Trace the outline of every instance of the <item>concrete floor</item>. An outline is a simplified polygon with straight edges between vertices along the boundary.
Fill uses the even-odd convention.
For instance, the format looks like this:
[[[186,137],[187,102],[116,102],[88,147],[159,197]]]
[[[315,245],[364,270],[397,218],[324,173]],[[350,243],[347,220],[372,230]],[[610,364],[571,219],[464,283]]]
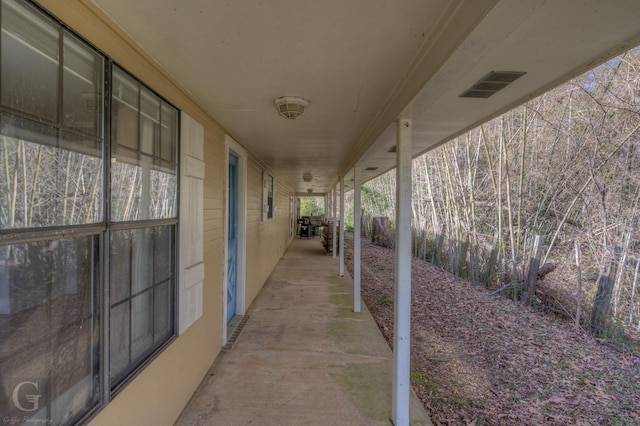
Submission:
[[[221,353],[175,425],[276,425],[280,426],[291,425],[389,425],[391,410],[391,352],[366,307],[358,314],[352,312],[353,282],[349,276],[338,277],[339,262],[324,251],[319,239],[295,239],[275,269],[248,311],[249,318],[232,351]],[[429,418],[416,397],[412,394],[411,425],[431,425]]]

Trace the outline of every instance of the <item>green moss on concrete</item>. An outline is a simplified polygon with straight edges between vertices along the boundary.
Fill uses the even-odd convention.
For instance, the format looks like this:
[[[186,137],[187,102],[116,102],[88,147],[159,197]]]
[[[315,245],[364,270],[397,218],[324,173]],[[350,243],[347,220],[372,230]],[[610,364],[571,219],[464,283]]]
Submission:
[[[390,424],[392,383],[391,360],[383,360],[388,354],[388,347],[375,323],[367,317],[369,313],[363,304],[363,313],[353,313],[353,301],[349,279],[333,276],[328,278],[331,293],[331,302],[335,304],[338,312],[334,320],[327,322],[327,332],[339,350],[347,354],[364,355],[361,362],[334,365],[336,380],[363,415],[371,419],[371,424]],[[432,425],[420,402],[413,396],[411,403],[411,425]],[[412,371],[412,378],[415,382],[428,384],[428,377],[424,372]]]
[[[363,327],[359,319],[355,319],[352,321],[347,320],[339,321],[334,321],[327,324],[328,333],[334,340],[341,351],[350,354],[366,354],[370,340],[367,336],[368,331]]]
[[[345,392],[362,413],[376,423],[388,422],[391,408],[390,388],[383,378],[390,373],[386,362],[364,362],[335,365],[336,373],[336,379]],[[331,276],[327,278],[331,294],[330,299],[338,311],[335,319],[327,323],[328,333],[340,351],[349,354],[369,354],[370,350],[371,339],[380,339],[379,332],[376,327],[369,327],[362,318],[362,314],[353,312],[352,281],[346,277]]]
[[[391,411],[391,387],[387,384],[383,377],[391,373],[386,370],[384,363],[354,363],[341,366],[338,380],[341,386],[361,412],[370,419],[382,422],[388,422]]]
[[[353,297],[350,291],[351,289],[347,287],[348,282],[345,278],[336,276],[328,276],[329,287],[331,292],[331,302],[337,305],[343,310],[347,307],[352,305],[353,301]]]

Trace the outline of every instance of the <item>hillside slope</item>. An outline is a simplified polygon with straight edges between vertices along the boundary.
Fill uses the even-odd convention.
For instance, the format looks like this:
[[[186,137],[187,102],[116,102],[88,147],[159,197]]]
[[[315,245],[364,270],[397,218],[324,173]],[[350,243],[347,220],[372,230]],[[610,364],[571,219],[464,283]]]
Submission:
[[[460,279],[424,261],[414,259],[412,269],[412,376],[415,391],[431,414],[435,425],[640,425],[640,359],[613,351],[571,324],[491,294],[480,286]],[[393,313],[394,251],[376,246],[362,239],[362,297],[388,342],[392,341]],[[349,246],[345,252],[347,268],[352,272],[352,252]]]

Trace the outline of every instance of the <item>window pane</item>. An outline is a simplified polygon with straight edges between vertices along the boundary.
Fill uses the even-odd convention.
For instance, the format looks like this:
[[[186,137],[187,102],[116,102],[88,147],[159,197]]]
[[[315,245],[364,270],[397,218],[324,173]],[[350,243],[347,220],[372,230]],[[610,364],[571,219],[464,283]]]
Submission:
[[[113,221],[125,221],[172,218],[176,216],[177,192],[177,178],[175,165],[163,163],[156,159],[118,146],[113,154],[112,165],[111,213]]]
[[[59,31],[52,21],[25,3],[18,3],[12,0],[4,0],[2,4],[2,16],[1,69],[2,79],[0,87],[2,104],[20,111],[35,115],[51,122],[58,122],[58,97]]]
[[[170,337],[172,333],[172,318],[173,312],[172,307],[173,299],[171,282],[167,280],[163,283],[157,286],[154,291],[155,302],[154,307],[154,343],[158,343],[163,341]]]
[[[85,237],[0,246],[0,354],[0,369],[2,376],[0,383],[0,397],[5,418],[17,416],[21,419],[47,419],[49,424],[59,424],[77,417],[98,402],[98,344],[96,298],[97,281],[98,237]],[[37,412],[25,412],[13,403],[13,393],[16,388],[23,408],[33,408],[26,396],[32,394],[40,395]]]
[[[153,285],[153,252],[154,250],[152,236],[153,228],[143,228],[141,229],[131,230],[132,264],[132,279],[131,290],[133,296],[147,289]]]
[[[142,88],[141,95],[141,106],[140,110],[141,114],[140,123],[141,128],[140,137],[140,150],[146,154],[160,156],[160,98],[147,89]]]
[[[131,306],[131,335],[131,352],[132,360],[136,360],[146,353],[152,348],[153,338],[153,291],[146,291],[132,299]]]
[[[128,300],[111,308],[110,315],[110,339],[109,343],[110,359],[110,366],[109,370],[112,383],[117,377],[123,373],[130,364],[130,325],[129,301]]]
[[[173,335],[174,329],[174,293],[175,285],[174,264],[174,245],[175,225],[170,225],[112,232],[112,242],[111,283],[111,355],[111,387],[115,386],[146,357]],[[122,257],[121,253],[129,253],[127,247],[131,248],[131,266],[122,268],[120,262],[128,263]],[[130,274],[119,273],[121,269],[130,269]],[[123,289],[131,288],[131,293]],[[114,299],[114,294],[118,294],[118,299]],[[124,299],[120,300],[125,293]]]
[[[111,243],[110,280],[111,284],[110,292],[111,304],[113,305],[118,303],[126,298],[130,297],[131,265],[131,258],[130,235],[130,231],[120,231],[111,233]]]
[[[102,161],[99,145],[94,141],[88,141],[78,137],[64,134],[62,138],[58,138],[55,130],[47,126],[6,114],[0,114],[0,187],[9,189],[0,192],[0,229],[25,228],[94,223],[102,221],[102,210],[103,184]]]
[[[103,73],[104,65],[103,57],[70,34],[65,31],[64,35],[63,58],[64,69],[63,78],[63,126],[97,138],[101,136],[103,111]]]
[[[137,150],[138,148],[139,133],[138,129],[139,111],[138,90],[139,84],[133,79],[118,68],[113,66],[112,85],[112,110],[111,114],[112,124],[111,141],[115,144],[119,144]]]
[[[154,263],[155,267],[154,274],[154,282],[159,283],[168,280],[172,274],[173,268],[172,255],[173,241],[172,228],[168,227],[156,227],[154,232],[155,238]]]
[[[177,206],[177,171],[175,166],[167,163],[163,163],[154,166],[151,172],[151,187],[150,192],[151,198],[150,203],[149,218],[154,219],[162,219],[175,217],[177,213],[176,204]]]
[[[112,147],[113,154],[111,166],[111,217],[112,221],[127,221],[139,219],[139,205],[142,194],[142,169],[139,164],[139,153],[118,147]]]
[[[161,141],[161,156],[163,160],[175,163],[176,159],[178,121],[178,113],[176,109],[163,102],[162,106]]]

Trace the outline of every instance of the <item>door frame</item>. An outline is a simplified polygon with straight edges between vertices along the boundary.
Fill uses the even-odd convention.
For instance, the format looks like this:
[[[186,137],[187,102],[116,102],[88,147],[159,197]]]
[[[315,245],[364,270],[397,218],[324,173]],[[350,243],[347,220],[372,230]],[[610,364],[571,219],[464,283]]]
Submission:
[[[243,148],[229,135],[225,133],[225,150],[224,199],[225,203],[224,226],[224,249],[222,299],[222,345],[226,344],[228,338],[227,333],[227,298],[228,276],[228,239],[229,225],[228,220],[229,210],[228,183],[229,155],[231,151],[237,158],[237,198],[236,239],[237,244],[236,263],[236,315],[243,316],[245,312],[246,250],[246,192],[247,151]]]

